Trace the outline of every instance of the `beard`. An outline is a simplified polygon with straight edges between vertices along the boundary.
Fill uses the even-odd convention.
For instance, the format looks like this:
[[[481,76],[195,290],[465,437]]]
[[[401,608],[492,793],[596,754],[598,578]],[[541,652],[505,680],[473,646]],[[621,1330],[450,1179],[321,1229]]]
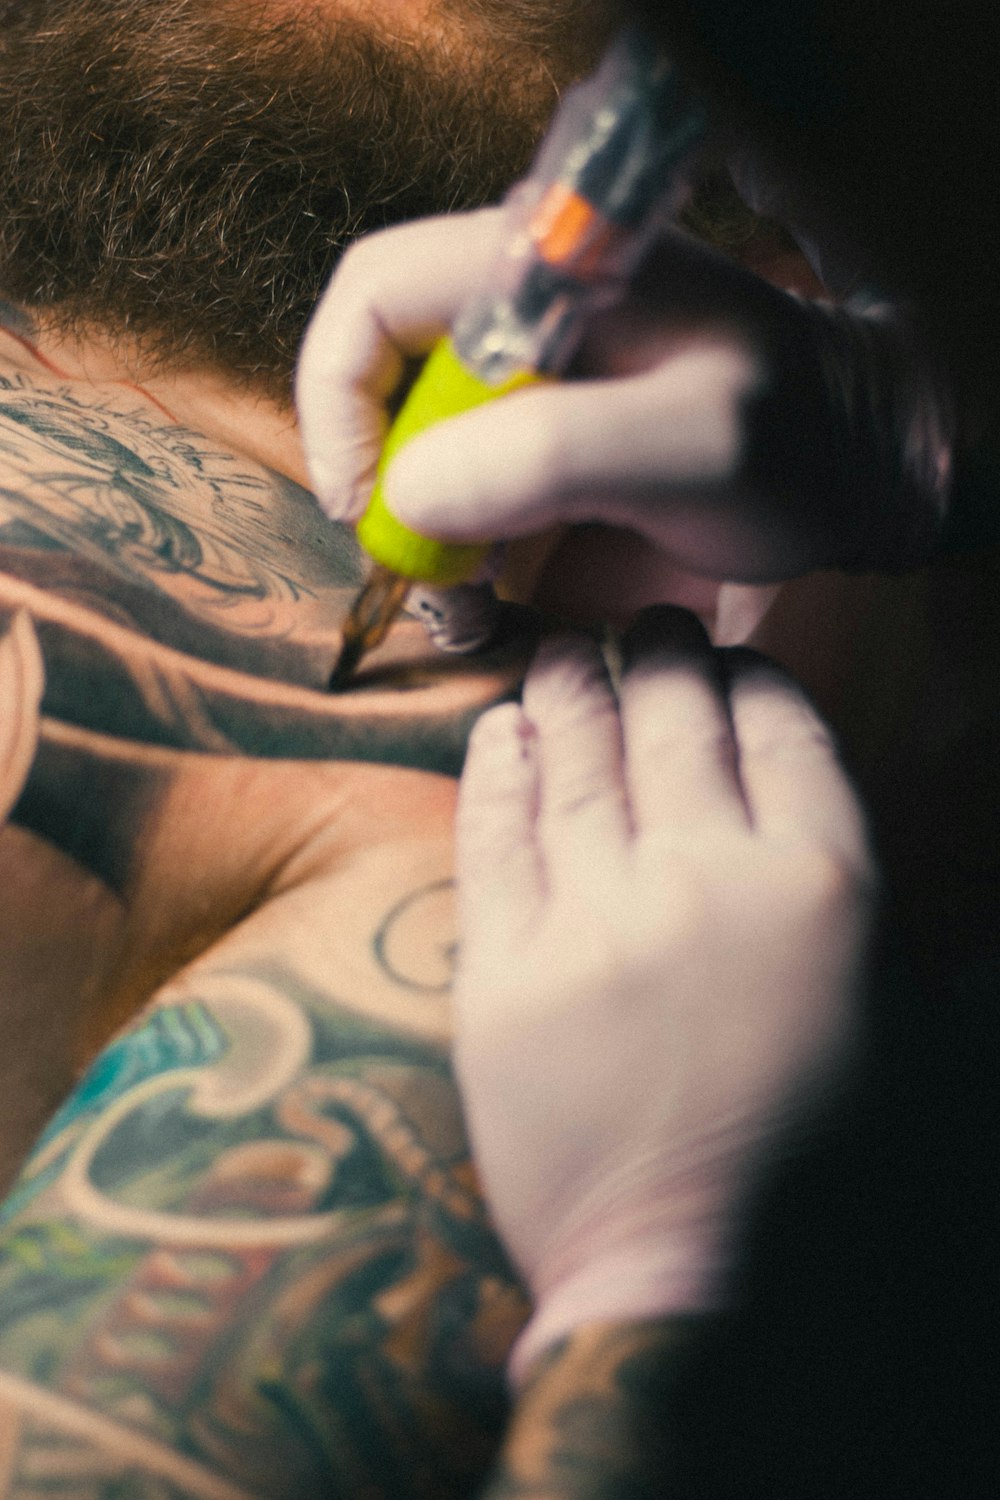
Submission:
[[[581,46],[585,0],[538,0],[506,7],[495,0],[441,0],[441,18],[427,39],[387,35],[378,25],[295,4],[275,18],[262,7],[202,0],[0,0],[0,293],[34,313],[40,325],[78,336],[98,328],[161,365],[212,364],[287,401],[297,346],[315,299],[347,244],[359,235],[411,218],[494,202],[526,168],[562,84],[589,60],[594,47]]]

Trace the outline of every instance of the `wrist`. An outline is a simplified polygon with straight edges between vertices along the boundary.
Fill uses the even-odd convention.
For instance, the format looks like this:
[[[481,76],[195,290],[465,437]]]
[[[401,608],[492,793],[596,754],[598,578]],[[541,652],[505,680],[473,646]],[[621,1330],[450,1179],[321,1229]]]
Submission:
[[[922,565],[940,549],[951,505],[955,427],[953,402],[945,373],[938,367],[903,309],[859,298],[842,306],[811,303],[812,315],[819,319],[816,343],[838,439],[839,461],[835,482],[844,496],[853,496],[858,509],[857,533],[839,564],[850,569],[899,571]]]
[[[508,1377],[515,1390],[521,1389],[539,1358],[582,1328],[594,1325],[640,1322],[715,1312],[722,1306],[728,1257],[720,1245],[708,1247],[703,1243],[684,1243],[666,1237],[645,1245],[625,1246],[591,1259],[538,1295],[533,1313],[515,1343],[508,1362]]]
[[[702,1319],[677,1318],[649,1322],[589,1325],[553,1347],[535,1363],[513,1409],[495,1474],[482,1500],[594,1500],[627,1493],[635,1498],[661,1496],[676,1463],[677,1395],[706,1330]]]

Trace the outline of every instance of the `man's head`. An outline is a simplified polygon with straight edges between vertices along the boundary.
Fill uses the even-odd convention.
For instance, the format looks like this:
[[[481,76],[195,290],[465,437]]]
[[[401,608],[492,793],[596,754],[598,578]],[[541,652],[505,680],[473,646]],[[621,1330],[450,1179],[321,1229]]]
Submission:
[[[356,0],[0,0],[0,292],[74,329],[93,327],[135,339],[168,360],[212,361],[283,394],[305,318],[342,248],[355,235],[402,219],[493,200],[524,169],[561,84],[587,63],[594,47],[593,5],[584,0],[400,0],[392,5]]]

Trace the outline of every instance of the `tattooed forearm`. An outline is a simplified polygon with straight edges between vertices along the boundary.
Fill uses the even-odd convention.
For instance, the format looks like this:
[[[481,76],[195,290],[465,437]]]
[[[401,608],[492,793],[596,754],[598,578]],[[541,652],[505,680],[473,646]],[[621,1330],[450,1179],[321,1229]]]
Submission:
[[[331,1001],[255,970],[213,973],[161,1004],[107,1050],[48,1129],[4,1210],[0,1288],[0,1424],[5,1430],[9,1495],[121,1496],[289,1496],[464,1497],[475,1491],[493,1454],[505,1416],[504,1359],[526,1307],[492,1231],[471,1172],[449,1070],[440,1051],[352,1015]]]
[[[581,1329],[538,1360],[515,1407],[500,1462],[481,1500],[665,1500],[672,1492],[674,1413],[674,1392],[686,1351],[699,1330],[698,1318],[682,1318],[641,1324],[597,1325]]]

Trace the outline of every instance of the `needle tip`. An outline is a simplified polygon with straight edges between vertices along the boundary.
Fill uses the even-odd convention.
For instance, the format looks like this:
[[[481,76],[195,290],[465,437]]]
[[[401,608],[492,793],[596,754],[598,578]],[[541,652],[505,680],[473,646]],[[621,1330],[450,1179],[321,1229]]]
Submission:
[[[328,683],[328,691],[341,692],[349,684],[363,655],[381,643],[404,603],[411,583],[377,564],[357,598],[344,625],[341,649]]]

